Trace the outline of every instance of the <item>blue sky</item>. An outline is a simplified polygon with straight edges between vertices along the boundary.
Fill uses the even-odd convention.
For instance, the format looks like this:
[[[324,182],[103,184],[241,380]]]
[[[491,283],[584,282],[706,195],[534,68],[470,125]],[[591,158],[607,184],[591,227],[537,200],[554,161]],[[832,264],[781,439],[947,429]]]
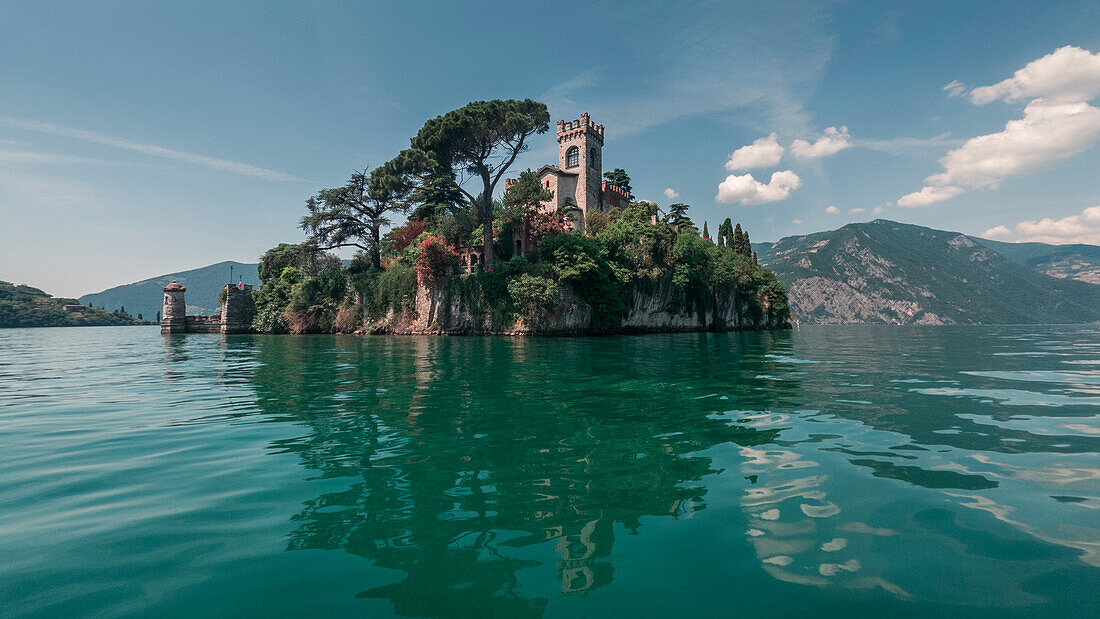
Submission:
[[[35,285],[57,295],[73,296],[136,280],[228,259],[251,261],[279,241],[297,241],[304,201],[319,188],[343,184],[352,169],[378,165],[404,147],[426,119],[479,99],[531,97],[548,103],[553,119],[572,119],[587,111],[606,127],[605,168],[625,167],[639,199],[690,203],[692,217],[715,225],[726,216],[742,223],[758,242],[880,217],[1001,238],[1100,242],[1100,189],[1100,109],[1100,2],[816,2],[478,3],[93,3],[42,2],[8,4],[0,21],[0,279]],[[538,138],[518,168],[554,161],[557,146],[549,134]]]

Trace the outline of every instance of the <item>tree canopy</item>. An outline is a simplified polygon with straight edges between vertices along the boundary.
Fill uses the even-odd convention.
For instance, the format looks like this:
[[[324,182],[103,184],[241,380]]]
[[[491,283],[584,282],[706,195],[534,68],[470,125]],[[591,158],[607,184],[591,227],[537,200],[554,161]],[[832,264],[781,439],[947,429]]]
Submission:
[[[516,181],[508,189],[504,196],[502,201],[505,212],[508,217],[515,218],[527,215],[530,210],[538,208],[542,202],[553,199],[554,193],[543,186],[537,174],[529,169],[521,173]]]
[[[613,170],[603,174],[605,180],[607,180],[609,184],[614,185],[624,190],[628,196],[631,195],[632,189],[630,184],[631,180],[626,171],[621,168],[616,168]]]
[[[496,261],[493,243],[493,194],[496,186],[520,153],[528,149],[527,138],[548,131],[550,117],[545,104],[528,99],[477,101],[426,122],[412,141],[412,148],[429,155],[435,162],[435,175],[443,175],[454,180],[454,187],[475,206],[483,224],[483,257],[486,264],[493,265]],[[466,182],[477,178],[476,189],[465,189]]]
[[[735,254],[751,257],[752,253],[750,240],[747,233],[742,230],[740,223],[737,223],[733,231],[731,245]]]
[[[342,187],[322,189],[319,193],[307,200],[308,215],[302,218],[300,227],[310,235],[306,244],[319,251],[343,247],[356,247],[368,253],[375,268],[380,268],[381,228],[390,224],[389,213],[406,210],[413,187],[398,162],[394,160],[375,169],[368,175],[366,171],[354,171],[348,183]]]
[[[675,226],[694,225],[690,218],[686,214],[690,206],[683,203],[676,203],[668,205],[667,214],[664,220],[671,225]]]

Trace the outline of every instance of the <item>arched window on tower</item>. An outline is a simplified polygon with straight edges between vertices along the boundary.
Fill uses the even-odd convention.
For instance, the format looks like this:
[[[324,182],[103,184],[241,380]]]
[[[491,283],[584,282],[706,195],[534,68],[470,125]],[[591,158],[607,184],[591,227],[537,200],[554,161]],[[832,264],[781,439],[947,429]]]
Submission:
[[[568,149],[566,153],[566,167],[568,168],[577,167],[579,164],[579,151],[578,147],[574,146]]]
[[[590,167],[594,168],[598,168],[597,152],[595,148],[590,148],[589,159],[589,163]]]

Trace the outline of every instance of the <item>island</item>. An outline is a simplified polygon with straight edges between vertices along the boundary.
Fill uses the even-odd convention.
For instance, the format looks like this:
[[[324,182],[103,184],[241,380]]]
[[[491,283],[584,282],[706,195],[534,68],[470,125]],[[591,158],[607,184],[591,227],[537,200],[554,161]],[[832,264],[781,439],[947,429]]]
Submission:
[[[426,122],[405,151],[372,170],[355,170],[345,186],[323,189],[308,199],[301,227],[308,236],[302,244],[280,244],[264,253],[259,266],[260,289],[229,285],[222,289],[221,313],[210,317],[185,317],[184,287],[175,282],[165,287],[162,332],[355,333],[496,335],[594,335],[619,333],[777,329],[791,326],[786,290],[773,273],[759,264],[746,231],[727,217],[712,238],[707,221],[700,227],[688,216],[689,205],[675,202],[662,210],[656,203],[635,199],[626,170],[602,171],[605,128],[587,115],[556,123],[558,162],[506,177],[511,166],[536,136],[550,131],[546,104],[528,100],[478,101]],[[356,255],[345,263],[330,251],[350,247]],[[403,225],[391,227],[391,217],[405,215]],[[505,188],[501,199],[493,199],[498,186]]]

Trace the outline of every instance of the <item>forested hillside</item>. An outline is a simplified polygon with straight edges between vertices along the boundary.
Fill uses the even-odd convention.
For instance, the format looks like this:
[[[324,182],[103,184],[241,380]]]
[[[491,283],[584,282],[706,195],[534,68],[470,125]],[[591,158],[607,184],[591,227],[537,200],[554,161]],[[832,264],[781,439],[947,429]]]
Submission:
[[[64,307],[78,305],[77,300],[66,298],[55,298],[41,290],[29,286],[0,281],[0,328],[23,327],[81,326],[129,325],[145,323],[123,311],[114,312],[98,308],[80,307]]]

